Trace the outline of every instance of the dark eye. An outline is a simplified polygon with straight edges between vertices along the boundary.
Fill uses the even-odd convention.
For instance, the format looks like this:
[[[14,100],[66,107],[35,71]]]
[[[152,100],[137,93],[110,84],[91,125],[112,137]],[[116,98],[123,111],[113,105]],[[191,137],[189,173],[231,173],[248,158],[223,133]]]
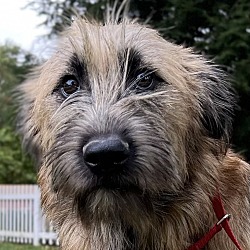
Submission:
[[[60,88],[61,94],[66,98],[72,94],[80,90],[80,85],[79,83],[74,76],[68,76],[64,78],[61,83]]]
[[[136,80],[136,88],[140,90],[149,90],[153,88],[154,86],[154,78],[152,74],[150,73],[144,72],[146,73],[141,73],[137,75]]]

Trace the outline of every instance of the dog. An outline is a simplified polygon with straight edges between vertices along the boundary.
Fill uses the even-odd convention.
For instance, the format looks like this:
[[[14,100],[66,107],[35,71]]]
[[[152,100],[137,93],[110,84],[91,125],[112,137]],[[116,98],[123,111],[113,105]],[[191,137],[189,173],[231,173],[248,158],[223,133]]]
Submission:
[[[34,155],[38,164],[38,181],[41,191],[41,199],[43,210],[58,232],[61,249],[72,250],[78,249],[85,250],[174,250],[197,249],[250,249],[249,165],[230,149],[230,137],[235,106],[235,95],[225,74],[212,62],[188,48],[171,43],[162,38],[156,30],[125,19],[120,22],[108,22],[103,25],[96,22],[78,18],[60,37],[57,51],[41,66],[35,69],[32,75],[19,87],[20,99],[20,108],[18,124],[25,148]],[[213,227],[220,232],[204,243],[204,239],[210,234]],[[228,236],[225,224],[230,228],[236,242]],[[218,216],[215,208],[217,203],[222,214]]]

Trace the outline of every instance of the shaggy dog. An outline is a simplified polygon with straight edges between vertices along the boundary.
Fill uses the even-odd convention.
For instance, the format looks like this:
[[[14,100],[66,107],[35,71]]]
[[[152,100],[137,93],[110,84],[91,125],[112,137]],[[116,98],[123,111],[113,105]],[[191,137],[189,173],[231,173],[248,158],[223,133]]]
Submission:
[[[165,40],[153,29],[125,20],[119,23],[111,22],[101,25],[78,18],[62,35],[56,53],[19,87],[22,95],[19,125],[25,146],[36,156],[39,167],[38,179],[42,194],[42,205],[46,215],[53,223],[58,232],[61,249],[74,250],[173,250],[200,249],[204,246],[193,245],[206,235],[214,225],[218,231],[227,225],[243,249],[250,249],[249,165],[243,161],[229,149],[229,142],[234,105],[234,97],[223,73],[213,64],[194,52],[190,49],[175,45]],[[238,249],[225,231],[223,230],[206,242],[204,249],[225,250]],[[224,212],[216,216],[216,201]],[[232,217],[229,223],[229,213]]]

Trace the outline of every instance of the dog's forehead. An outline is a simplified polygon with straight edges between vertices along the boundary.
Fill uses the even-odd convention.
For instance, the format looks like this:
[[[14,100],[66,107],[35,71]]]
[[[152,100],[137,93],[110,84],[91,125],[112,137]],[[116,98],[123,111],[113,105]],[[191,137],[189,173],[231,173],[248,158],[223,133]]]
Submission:
[[[89,43],[98,48],[98,46],[102,46],[106,45],[110,48],[117,49],[121,49],[125,46],[136,46],[139,41],[139,43],[157,39],[157,32],[154,30],[138,24],[129,23],[111,24],[100,25],[96,24],[80,22],[73,26],[71,30],[73,34],[81,39],[83,43]]]
[[[122,54],[130,49],[137,51],[145,58],[151,58],[161,54],[163,50],[166,51],[166,47],[170,52],[175,50],[174,46],[159,36],[158,32],[150,28],[137,24],[123,22],[119,24],[111,24],[101,25],[83,22],[84,21],[79,21],[70,28],[66,36],[69,41],[68,45],[71,47],[68,50],[82,58],[89,63],[95,65],[101,64],[102,65],[109,64],[118,58]],[[62,49],[66,49],[64,44]]]

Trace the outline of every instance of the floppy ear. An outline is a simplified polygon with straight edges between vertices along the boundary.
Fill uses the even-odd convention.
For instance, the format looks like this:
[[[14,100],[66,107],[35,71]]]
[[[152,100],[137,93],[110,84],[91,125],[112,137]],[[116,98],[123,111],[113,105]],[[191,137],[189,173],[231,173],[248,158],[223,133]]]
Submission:
[[[201,81],[203,85],[203,93],[200,100],[202,109],[201,120],[206,132],[208,136],[214,139],[220,140],[224,140],[225,142],[229,142],[229,138],[231,133],[232,127],[232,122],[236,105],[236,100],[235,93],[232,88],[229,82],[225,81],[225,75],[219,70],[213,68],[209,74],[201,74]]]

